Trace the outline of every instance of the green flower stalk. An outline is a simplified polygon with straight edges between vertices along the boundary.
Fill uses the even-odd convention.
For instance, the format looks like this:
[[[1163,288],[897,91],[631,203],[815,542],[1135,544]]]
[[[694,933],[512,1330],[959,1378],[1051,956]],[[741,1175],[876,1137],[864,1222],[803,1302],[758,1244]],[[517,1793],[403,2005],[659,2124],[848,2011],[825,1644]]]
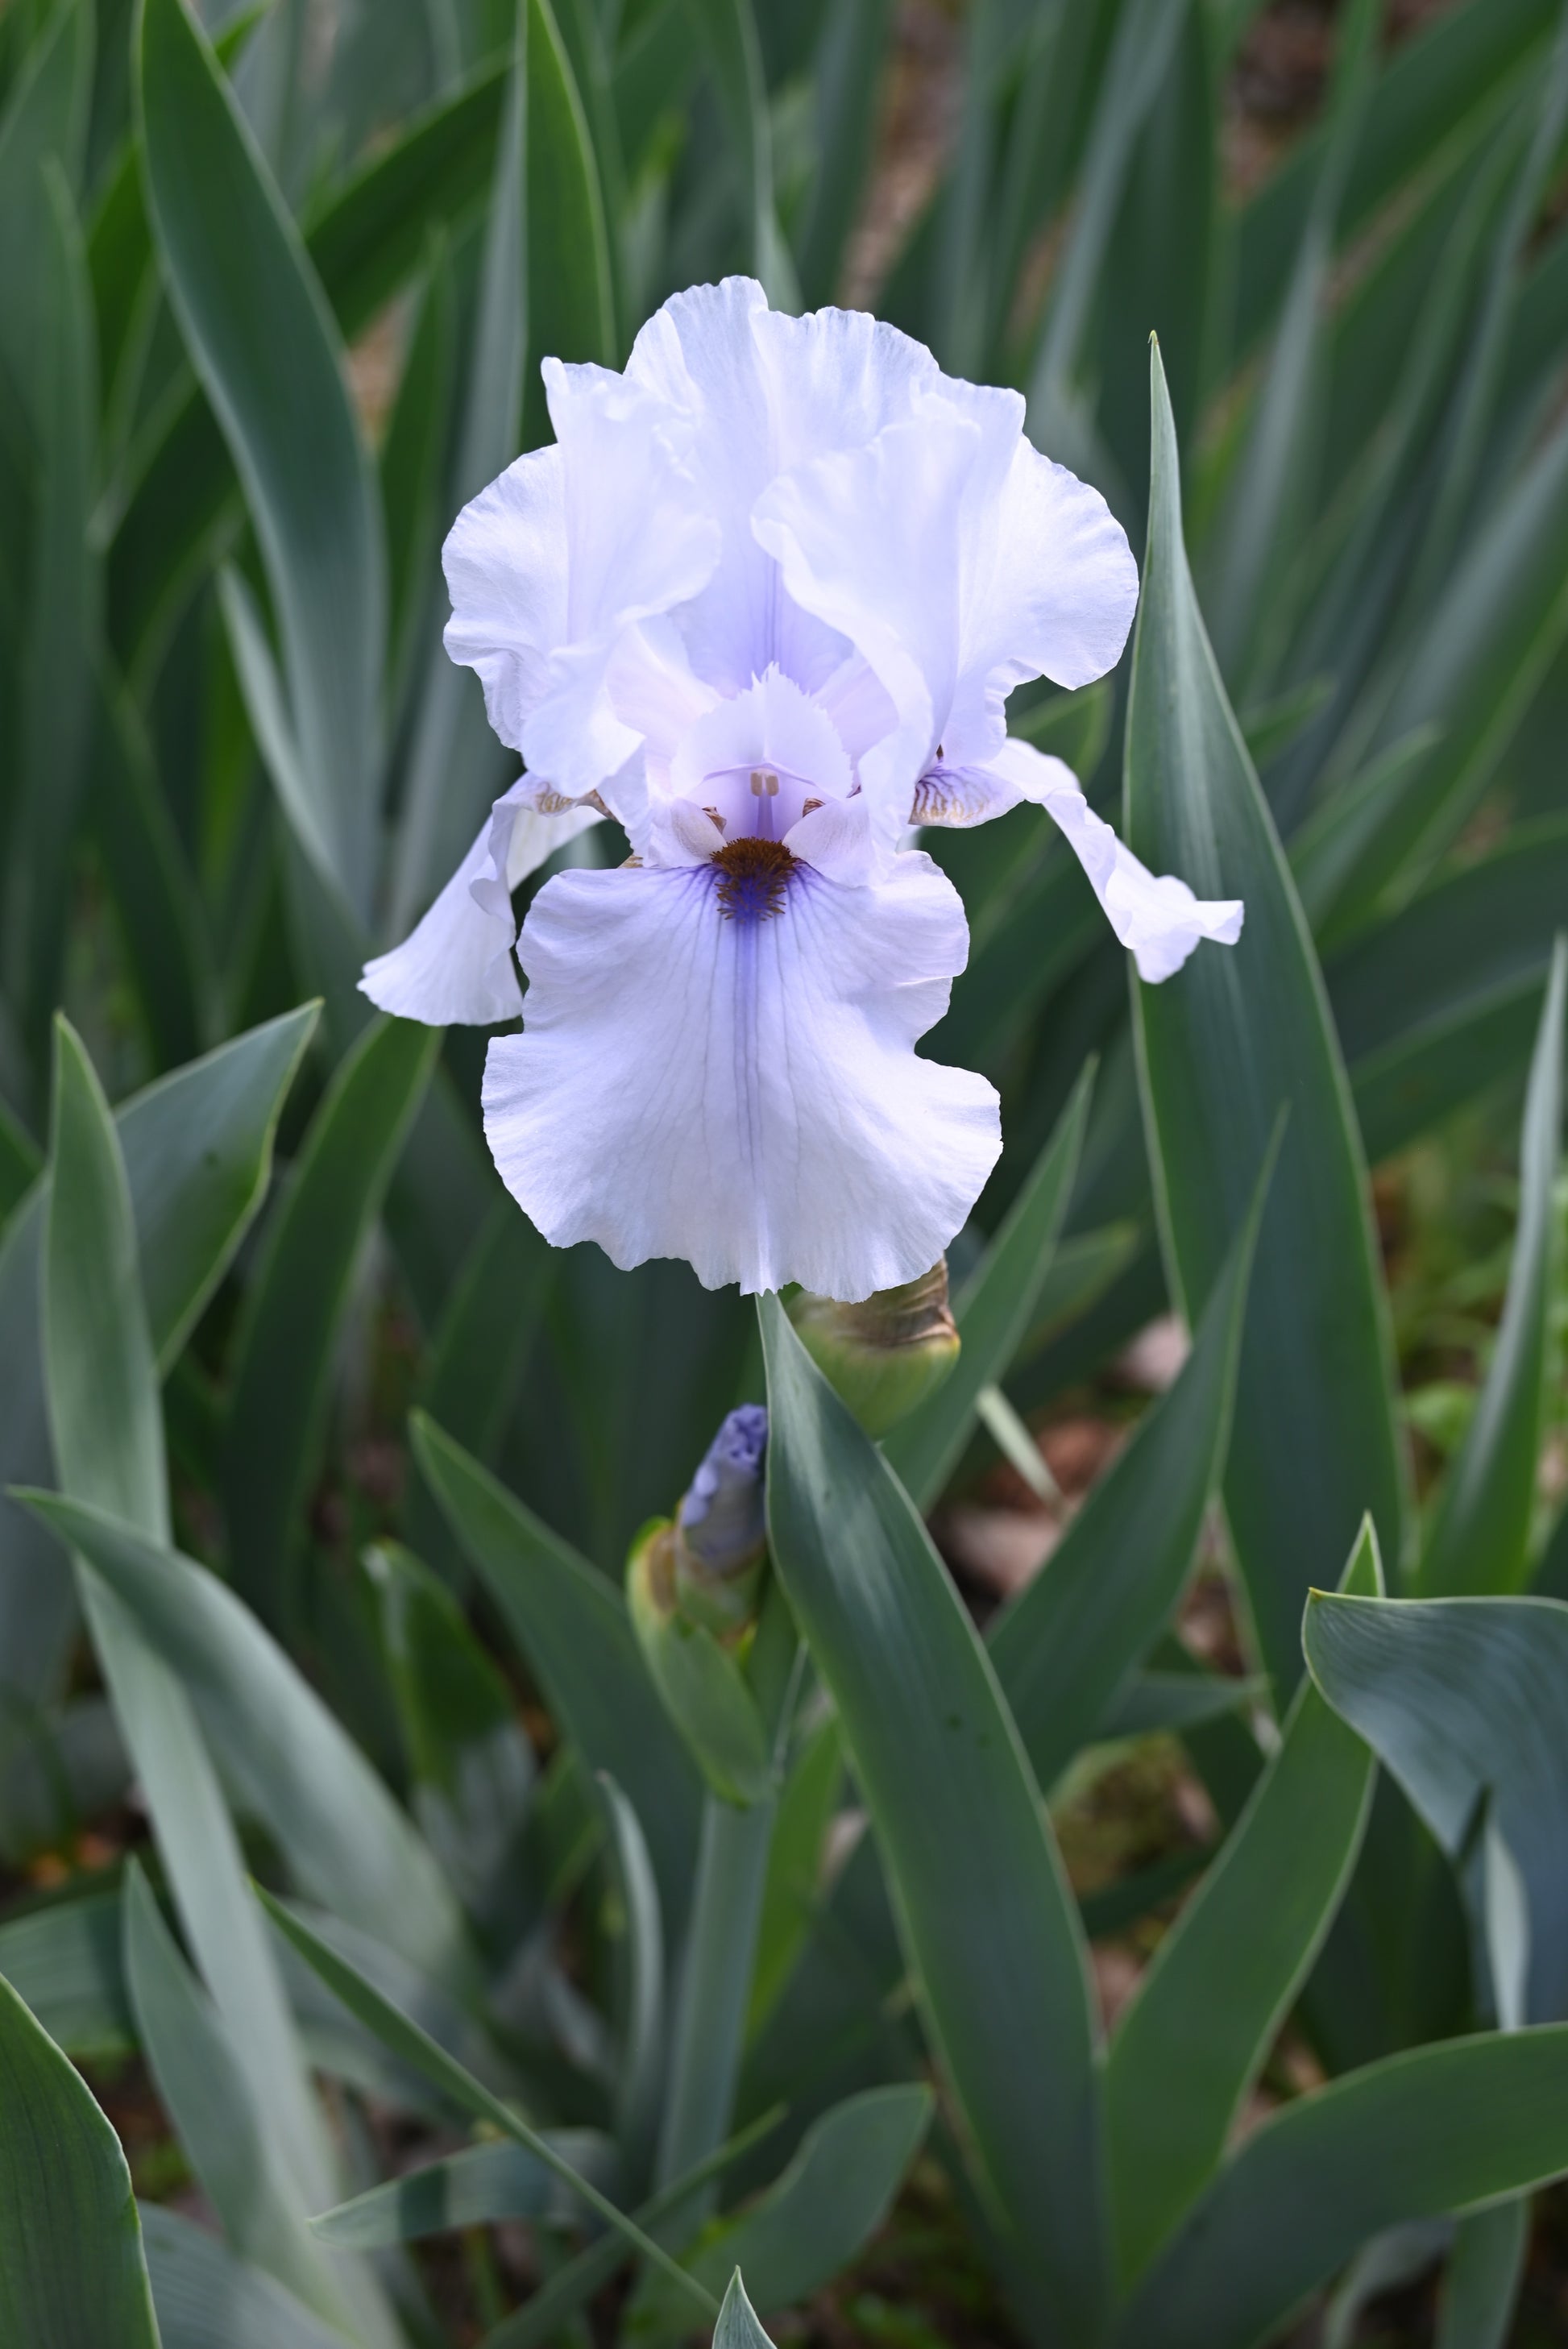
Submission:
[[[731,2123],[775,1812],[774,1736],[748,1669],[756,1662],[767,1554],[764,1476],[769,1423],[765,1407],[748,1404],[728,1413],[671,1520],[655,1520],[635,1539],[627,1563],[630,1614],[647,1667],[667,1713],[707,1781],[701,1843],[676,2002],[666,2101],[656,2160],[656,2181],[665,2186],[707,2157],[724,2140]],[[691,2207],[698,2217],[713,2199],[710,2185]]]

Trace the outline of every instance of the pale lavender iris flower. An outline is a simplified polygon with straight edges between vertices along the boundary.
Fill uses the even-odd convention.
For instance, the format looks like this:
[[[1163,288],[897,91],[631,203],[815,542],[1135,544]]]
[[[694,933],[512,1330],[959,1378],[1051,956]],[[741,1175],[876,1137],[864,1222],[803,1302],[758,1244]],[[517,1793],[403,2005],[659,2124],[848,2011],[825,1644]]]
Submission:
[[[1117,662],[1134,616],[1138,574],[1125,535],[1099,494],[1029,445],[1020,396],[946,378],[923,347],[861,312],[777,315],[748,279],[677,295],[642,329],[624,371],[544,363],[555,446],[523,456],[462,512],[445,546],[450,656],[479,672],[492,727],[527,762],[445,890],[405,944],[367,966],[363,988],[384,1009],[430,1023],[525,1021],[490,1045],[483,1092],[487,1136],[506,1185],[552,1243],[594,1240],[623,1268],[662,1255],[689,1259],[704,1284],[764,1292],[791,1282],[849,1301],[923,1273],[965,1222],[1000,1150],[998,1101],[985,1079],[916,1055],[915,1043],[943,1015],[969,945],[960,897],[929,856],[901,845],[911,825],[975,824],[1031,800],[1057,821],[1146,980],[1168,978],[1202,938],[1234,941],[1243,910],[1148,873],[1088,807],[1066,765],[1006,736],[1006,695],[1033,678],[1080,688]],[[623,824],[634,852],[629,866],[562,871],[540,890],[515,947],[530,987],[519,991],[510,890],[603,811]]]

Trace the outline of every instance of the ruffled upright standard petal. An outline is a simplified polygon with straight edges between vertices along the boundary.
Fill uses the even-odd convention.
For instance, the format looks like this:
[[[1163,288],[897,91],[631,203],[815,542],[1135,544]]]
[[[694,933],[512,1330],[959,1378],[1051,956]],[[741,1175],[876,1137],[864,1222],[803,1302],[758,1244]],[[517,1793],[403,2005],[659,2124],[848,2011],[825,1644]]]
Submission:
[[[1243,901],[1202,901],[1175,875],[1152,875],[1104,820],[1093,812],[1065,764],[1020,741],[1009,740],[985,772],[1018,799],[1040,804],[1060,827],[1088,877],[1119,940],[1133,953],[1140,978],[1156,984],[1178,972],[1202,939],[1233,945],[1242,934]]]
[[[774,475],[827,452],[858,446],[888,424],[911,414],[919,394],[942,378],[929,352],[894,328],[861,313],[829,308],[801,318],[769,311],[763,290],[755,281],[736,277],[676,295],[642,328],[628,363],[627,377],[675,411],[701,418],[686,458],[699,497],[721,523],[722,553],[711,577],[681,614],[681,626],[696,673],[725,693],[739,692],[773,661],[811,693],[841,665],[848,646],[838,633],[781,590],[777,571],[750,533],[751,508]]]
[[[956,682],[944,726],[944,749],[957,761],[994,755],[1004,737],[1006,696],[1017,685],[1042,676],[1068,689],[1080,688],[1111,670],[1122,654],[1136,609],[1139,574],[1126,535],[1098,491],[1018,438],[998,499],[975,516],[963,590]]]
[[[775,911],[727,914],[718,866],[565,873],[535,899],[518,949],[529,979],[524,1033],[491,1043],[483,1090],[487,1138],[509,1189],[553,1244],[594,1240],[624,1268],[660,1255],[687,1258],[708,1287],[736,1281],[749,1294],[799,1281],[817,1292],[853,1301],[926,1270],[965,1221],[1000,1149],[997,1096],[982,1078],[917,1057],[913,1044],[942,1015],[968,945],[957,894],[927,858],[910,854],[878,885],[849,889],[802,864],[789,876]]]
[[[522,999],[511,952],[516,934],[510,893],[569,840],[603,819],[594,808],[552,804],[554,798],[525,776],[494,804],[469,851],[413,932],[397,947],[366,965],[359,987],[380,1009],[428,1025],[490,1025],[517,1017]]]
[[[917,751],[923,767],[936,750],[952,764],[982,763],[996,754],[1005,735],[1004,701],[1016,685],[1043,676],[1074,688],[1103,674],[1120,657],[1136,606],[1137,570],[1125,534],[1097,492],[1038,454],[1022,436],[1023,405],[1016,396],[936,379],[907,419],[886,426],[872,440],[781,473],[758,499],[752,523],[759,543],[778,559],[789,595],[839,630],[861,652],[896,705],[906,733],[920,734],[923,703],[927,735]]]
[[[502,743],[521,750],[524,721],[550,688],[550,654],[568,638],[568,566],[565,467],[559,446],[524,454],[461,510],[442,548],[442,560],[452,611],[442,638],[452,661],[474,668],[482,683],[490,723]]]
[[[892,701],[897,723],[860,761],[861,784],[872,800],[889,854],[906,823],[911,792],[935,747],[956,680],[960,513],[966,481],[984,452],[979,428],[953,409],[891,425],[864,446],[813,460],[775,480],[756,503],[752,525],[758,542],[778,563],[789,595],[842,633],[864,657]]]
[[[712,572],[721,545],[718,523],[696,493],[682,454],[696,423],[610,370],[544,362],[557,445],[521,458],[461,512],[442,553],[454,612],[444,638],[452,659],[475,667],[483,681],[490,722],[502,740],[525,753],[530,768],[572,796],[582,796],[615,772],[637,750],[640,739],[617,719],[604,691],[604,669],[624,630],[693,597]]]

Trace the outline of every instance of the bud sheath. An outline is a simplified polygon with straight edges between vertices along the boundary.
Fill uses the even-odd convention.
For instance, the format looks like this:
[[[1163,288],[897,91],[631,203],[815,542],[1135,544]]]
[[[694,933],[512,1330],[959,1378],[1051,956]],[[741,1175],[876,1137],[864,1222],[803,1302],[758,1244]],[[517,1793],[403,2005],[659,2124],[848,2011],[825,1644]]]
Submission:
[[[946,1261],[944,1257],[918,1279],[851,1305],[801,1291],[785,1308],[807,1350],[868,1433],[880,1437],[924,1401],[949,1374],[961,1350],[959,1335],[950,1309]]]

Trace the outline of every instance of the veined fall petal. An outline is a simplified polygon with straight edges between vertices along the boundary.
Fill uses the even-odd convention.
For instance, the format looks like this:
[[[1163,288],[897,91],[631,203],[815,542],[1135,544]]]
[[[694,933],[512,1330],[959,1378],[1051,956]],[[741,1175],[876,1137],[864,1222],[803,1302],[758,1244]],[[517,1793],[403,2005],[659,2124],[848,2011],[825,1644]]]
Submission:
[[[366,972],[373,999],[417,1019],[500,1020],[518,1009],[508,890],[593,803],[620,822],[634,851],[631,868],[563,873],[537,895],[516,948],[529,984],[522,1032],[491,1045],[485,1086],[486,1133],[509,1188],[552,1241],[597,1240],[619,1265],[680,1255],[710,1284],[805,1288],[849,1302],[923,1274],[966,1218],[999,1149],[996,1097],[984,1081],[916,1054],[968,951],[960,901],[930,860],[901,847],[910,823],[975,823],[1031,800],[1059,823],[1146,979],[1168,976],[1203,937],[1234,938],[1240,906],[1200,904],[1179,880],[1148,874],[1088,807],[1066,768],[1006,739],[1006,697],[1028,678],[1080,686],[1115,664],[1131,626],[1138,576],[1125,536],[1098,493],[1029,446],[1019,396],[954,381],[910,338],[861,313],[776,314],[748,279],[676,295],[640,332],[624,373],[545,364],[557,447],[522,458],[458,518],[444,555],[453,605],[448,648],[482,678],[492,723],[530,768],[409,941]]]
[[[761,1293],[798,1280],[820,1293],[856,1299],[923,1272],[965,1219],[1000,1150],[998,1098],[985,1079],[916,1056],[913,1046],[946,1009],[950,981],[966,959],[967,934],[958,894],[927,856],[903,854],[886,880],[862,886],[837,883],[772,843],[741,843],[726,858],[691,866],[558,874],[535,899],[519,949],[529,984],[525,1033],[491,1041],[483,1085],[486,1135],[508,1188],[552,1244],[594,1240],[624,1268],[661,1254],[686,1257],[705,1284]]]

